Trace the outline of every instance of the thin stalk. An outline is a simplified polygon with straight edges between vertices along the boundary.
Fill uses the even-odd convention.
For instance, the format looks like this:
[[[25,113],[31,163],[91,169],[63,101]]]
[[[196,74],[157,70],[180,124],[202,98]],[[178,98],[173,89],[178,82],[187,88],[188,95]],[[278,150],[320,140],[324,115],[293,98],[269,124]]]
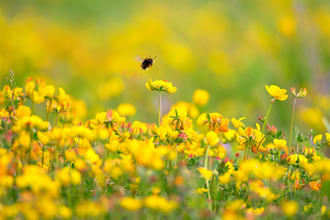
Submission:
[[[57,127],[58,119],[58,115],[60,114],[56,114],[55,125],[54,127]]]
[[[272,106],[273,105],[273,101],[272,100],[266,116],[265,120],[263,125],[262,132],[264,132],[265,126],[267,122],[268,117]]]
[[[165,176],[167,176],[167,158],[165,161]]]
[[[279,156],[278,157],[280,163],[281,157],[281,149],[278,149],[278,152]]]
[[[260,146],[262,142],[266,137],[266,135],[264,135],[264,136],[261,140],[258,145],[256,156],[257,159],[259,152],[259,150]]]
[[[159,128],[161,124],[161,91],[159,91],[159,112],[158,123]]]
[[[208,145],[207,148],[205,155],[204,168],[207,169],[208,161],[208,155],[209,153],[210,145]],[[208,192],[208,198],[211,202],[211,197],[209,183],[207,179],[206,180],[206,184]],[[212,210],[212,205],[209,201],[209,208],[211,212]]]
[[[42,167],[43,169],[44,161],[44,146],[41,145],[42,149]]]
[[[15,102],[11,101],[12,106],[14,115],[16,115],[17,114],[15,108],[14,103]]]
[[[79,142],[80,138],[79,137],[75,147],[75,152],[78,153],[78,148],[77,150]]]
[[[177,156],[178,156],[177,152],[178,148],[178,143],[176,146],[176,153],[175,164],[175,168],[177,164]]]
[[[33,116],[34,114],[34,91],[32,92],[31,101],[32,101],[31,106],[31,111]]]
[[[290,132],[289,147],[289,151],[291,148],[291,144],[292,132],[293,125],[294,111],[295,107],[296,109],[296,104],[297,98],[295,98],[293,102],[292,114],[291,123]],[[297,147],[297,154],[298,152],[298,145]]]
[[[52,101],[54,100],[50,99],[50,103],[47,111],[46,121],[48,121],[50,112],[51,111]]]
[[[289,190],[291,193],[290,181],[292,174],[292,169],[288,174],[287,178],[289,179],[287,181]]]
[[[296,196],[296,182],[297,176],[296,178],[297,175],[297,171],[296,173],[297,169],[295,168],[294,182],[294,196]],[[298,184],[298,186],[299,186],[299,185]]]

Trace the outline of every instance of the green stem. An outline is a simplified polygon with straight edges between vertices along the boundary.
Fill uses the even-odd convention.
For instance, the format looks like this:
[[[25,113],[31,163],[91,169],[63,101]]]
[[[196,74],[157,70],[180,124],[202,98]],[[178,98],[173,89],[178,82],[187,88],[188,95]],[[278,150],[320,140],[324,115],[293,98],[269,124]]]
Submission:
[[[281,149],[278,149],[278,154],[279,164],[281,160]]]
[[[159,91],[159,112],[158,123],[159,128],[161,124],[161,91]]]
[[[294,181],[294,196],[296,196],[296,178],[297,180],[296,174],[297,176],[296,172],[296,168],[295,167]],[[299,186],[299,185],[298,184],[298,186]]]
[[[287,179],[289,191],[291,192],[290,181],[292,174],[292,170],[290,171],[291,173],[288,173],[288,177],[287,175],[288,181]]]
[[[14,115],[17,115],[15,108],[14,103],[15,102],[11,101],[12,106]]]
[[[34,114],[34,90],[32,93],[31,102],[32,100],[31,106],[31,111],[33,116]]]
[[[46,121],[48,121],[50,112],[51,111],[52,101],[54,100],[50,99],[50,103],[47,111]]]
[[[208,161],[208,157],[210,146],[209,144],[207,147],[207,149],[205,155],[204,168],[207,169]],[[206,180],[206,184],[208,192],[208,198],[211,202],[211,197],[209,183],[207,179]],[[212,210],[212,205],[209,201],[209,208],[211,212]]]
[[[264,132],[265,126],[267,124],[267,120],[272,106],[273,105],[273,101],[272,100],[266,116],[265,120],[263,125],[262,132]]]
[[[178,156],[177,152],[178,148],[178,144],[176,144],[176,153],[175,164],[175,168],[177,164],[177,156]]]
[[[59,114],[60,113],[56,114],[55,125],[54,127],[57,127],[58,120],[58,116]]]
[[[261,140],[258,145],[257,151],[255,157],[258,158],[259,150],[260,146],[262,142],[266,137],[266,135],[264,135],[264,136]]]
[[[45,146],[41,145],[42,149],[42,167],[43,169],[44,161],[44,147]]]
[[[293,124],[294,116],[294,112],[297,98],[295,98],[294,101],[292,113],[292,117],[291,121],[290,132],[289,147],[289,151],[291,149],[291,145],[292,135]],[[297,148],[297,152],[298,154],[298,150]]]

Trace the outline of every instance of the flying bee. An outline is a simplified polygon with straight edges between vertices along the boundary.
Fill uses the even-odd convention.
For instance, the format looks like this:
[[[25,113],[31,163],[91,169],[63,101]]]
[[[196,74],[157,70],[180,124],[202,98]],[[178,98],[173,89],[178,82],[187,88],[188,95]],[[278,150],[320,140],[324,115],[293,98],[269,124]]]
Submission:
[[[138,56],[134,59],[137,61],[141,61],[140,62],[142,61],[141,65],[141,69],[143,70],[147,70],[148,68],[152,67],[152,66],[154,62],[154,59],[157,57],[152,58],[149,56],[146,58],[142,58],[141,56],[137,55]]]

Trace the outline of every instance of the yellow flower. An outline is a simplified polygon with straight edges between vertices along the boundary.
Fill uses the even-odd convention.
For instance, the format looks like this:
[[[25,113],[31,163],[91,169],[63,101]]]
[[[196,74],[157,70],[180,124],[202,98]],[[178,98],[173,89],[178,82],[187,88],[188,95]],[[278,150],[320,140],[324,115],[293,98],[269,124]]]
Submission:
[[[177,88],[172,86],[172,83],[164,80],[159,80],[152,82],[153,81],[149,78],[148,82],[145,84],[146,88],[150,91],[156,90],[157,91],[164,91],[170,94],[175,93],[177,90]]]
[[[205,106],[206,105],[208,101],[210,96],[208,91],[200,89],[198,89],[194,92],[193,97],[193,102],[198,105],[203,106]]]
[[[244,122],[240,122],[244,119],[246,119],[246,117],[243,117],[239,119],[238,120],[234,118],[231,119],[231,121],[234,126],[234,127],[238,128],[239,127],[244,127],[246,126],[242,123]]]
[[[31,143],[31,139],[29,135],[26,134],[22,134],[18,139],[18,140],[20,144],[24,149],[28,149],[29,148]]]
[[[31,115],[31,111],[29,107],[26,106],[22,106],[22,105],[18,107],[17,112],[17,116],[18,118],[22,118],[26,116],[30,116]]]
[[[317,181],[313,181],[309,183],[309,184],[313,191],[319,191],[321,187],[320,183],[319,185]]]
[[[90,120],[91,123],[95,125],[102,125],[104,123],[107,118],[107,113],[105,112],[100,112],[102,113],[97,113],[95,119]]]
[[[190,118],[194,118],[198,117],[199,113],[198,109],[196,107],[193,103],[189,103],[185,101],[180,101],[178,102],[172,106],[171,105],[171,110],[176,109],[178,110],[181,109],[188,113],[188,114]]]
[[[330,133],[325,133],[327,142],[330,142]]]
[[[321,142],[323,135],[321,134],[319,134],[315,136],[313,140],[313,143],[316,144],[318,143],[316,142]]]
[[[172,201],[168,201],[164,198],[156,195],[153,195],[146,197],[144,201],[145,206],[155,211],[159,211],[165,214],[167,214],[169,213],[177,207],[178,205],[176,202]]]
[[[292,165],[295,165],[297,160],[298,160],[298,157],[299,157],[299,163],[298,165],[302,167],[306,165],[308,163],[308,159],[303,155],[296,156],[298,155],[296,154],[292,154],[294,155],[290,155],[287,159],[288,163]]]
[[[12,92],[9,85],[5,85],[7,86],[4,86],[3,93],[3,95],[6,99],[11,101],[12,99]]]
[[[228,172],[226,173],[225,174],[221,176],[220,175],[218,179],[220,183],[225,184],[229,183],[231,180],[230,175]]]
[[[321,208],[321,215],[325,214],[327,209],[328,208],[324,205],[322,205]]]
[[[0,114],[0,118],[5,118],[9,116],[9,114],[6,110],[6,107],[5,107],[1,109]]]
[[[15,100],[19,97],[24,95],[23,94],[23,92],[22,94],[23,89],[19,87],[15,87],[12,91],[13,96],[12,99]]]
[[[143,133],[142,127],[142,123],[138,121],[134,121],[131,127],[131,133],[135,135]]]
[[[48,136],[43,133],[39,131],[37,132],[37,136],[39,140],[43,145],[47,145],[49,143],[50,139]]]
[[[224,143],[238,141],[238,132],[235,130],[230,130],[227,132],[223,133],[223,134],[225,141]]]
[[[45,101],[45,97],[42,95],[41,95],[36,91],[34,91],[33,100],[33,102],[39,104],[44,102]]]
[[[220,141],[220,139],[217,133],[213,131],[210,131],[206,134],[205,141],[208,145],[212,146],[216,144]]]
[[[25,87],[25,90],[28,96],[31,96],[29,95],[33,94],[33,92],[35,88],[35,82],[33,81],[33,77],[31,77],[27,79]]]
[[[57,95],[56,100],[58,102],[60,102],[69,101],[70,97],[70,96],[65,93],[64,88],[63,90],[60,86],[59,91],[59,95]]]
[[[55,87],[52,85],[47,85],[46,87],[45,85],[44,92],[44,97],[47,98],[53,99],[53,96],[55,91]]]
[[[311,203],[306,205],[303,207],[303,210],[307,213],[309,213],[313,208],[313,204]]]
[[[287,201],[282,203],[282,209],[285,215],[290,218],[290,217],[294,216],[297,212],[298,211],[298,207],[299,207],[297,202],[293,201]]]
[[[56,177],[60,182],[62,186],[67,187],[71,184],[73,185],[77,185],[80,184],[81,180],[81,176],[80,172],[76,170],[69,167],[65,167],[58,172]]]
[[[208,192],[208,190],[204,188],[199,188],[193,191],[195,192],[193,193],[202,194],[205,192]]]
[[[120,115],[115,111],[110,109],[110,110],[107,111],[106,116],[107,120],[104,122],[109,123],[112,125],[117,124],[121,125],[121,124],[125,123],[126,119],[125,117],[120,117]]]
[[[282,139],[274,139],[274,142],[273,140],[275,148],[282,149],[284,149],[286,146],[286,141]]]
[[[135,115],[136,111],[136,109],[133,104],[127,103],[121,103],[117,108],[118,113],[123,116],[131,116]]]
[[[121,200],[119,203],[124,209],[131,211],[135,211],[141,208],[143,205],[142,201],[139,200],[132,197],[126,197],[122,199]]]
[[[201,174],[206,180],[210,180],[212,176],[213,172],[204,168],[200,167],[202,168],[198,168],[198,170]]]
[[[71,219],[72,215],[72,213],[71,209],[65,206],[61,206],[58,208],[58,212],[60,216],[64,219]]]
[[[284,89],[280,89],[278,86],[272,85],[269,87],[267,85],[265,86],[269,94],[276,100],[279,99],[277,100],[283,101],[287,99],[288,95],[284,94],[288,91]]]

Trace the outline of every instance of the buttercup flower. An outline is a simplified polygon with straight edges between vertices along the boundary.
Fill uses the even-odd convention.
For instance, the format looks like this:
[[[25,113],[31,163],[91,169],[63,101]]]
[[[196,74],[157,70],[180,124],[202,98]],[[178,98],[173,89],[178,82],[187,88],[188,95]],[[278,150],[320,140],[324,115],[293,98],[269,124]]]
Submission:
[[[193,102],[198,105],[203,106],[205,106],[206,105],[208,101],[210,96],[208,91],[200,89],[198,89],[194,92],[193,97]]]
[[[272,85],[269,87],[267,85],[265,86],[269,94],[276,100],[279,99],[277,100],[283,101],[287,99],[288,95],[284,94],[288,91],[284,89],[280,89],[278,86]]]
[[[118,105],[117,110],[120,115],[125,116],[131,116],[135,115],[136,111],[136,109],[133,104],[127,103],[122,103]]]
[[[135,211],[139,209],[143,206],[143,202],[139,200],[132,197],[126,197],[122,199],[119,203],[124,209],[131,211]]]
[[[165,80],[161,80],[153,81],[149,78],[148,82],[145,84],[146,88],[150,91],[156,90],[157,91],[164,91],[170,94],[175,93],[177,90],[177,88],[172,86],[172,83]]]

